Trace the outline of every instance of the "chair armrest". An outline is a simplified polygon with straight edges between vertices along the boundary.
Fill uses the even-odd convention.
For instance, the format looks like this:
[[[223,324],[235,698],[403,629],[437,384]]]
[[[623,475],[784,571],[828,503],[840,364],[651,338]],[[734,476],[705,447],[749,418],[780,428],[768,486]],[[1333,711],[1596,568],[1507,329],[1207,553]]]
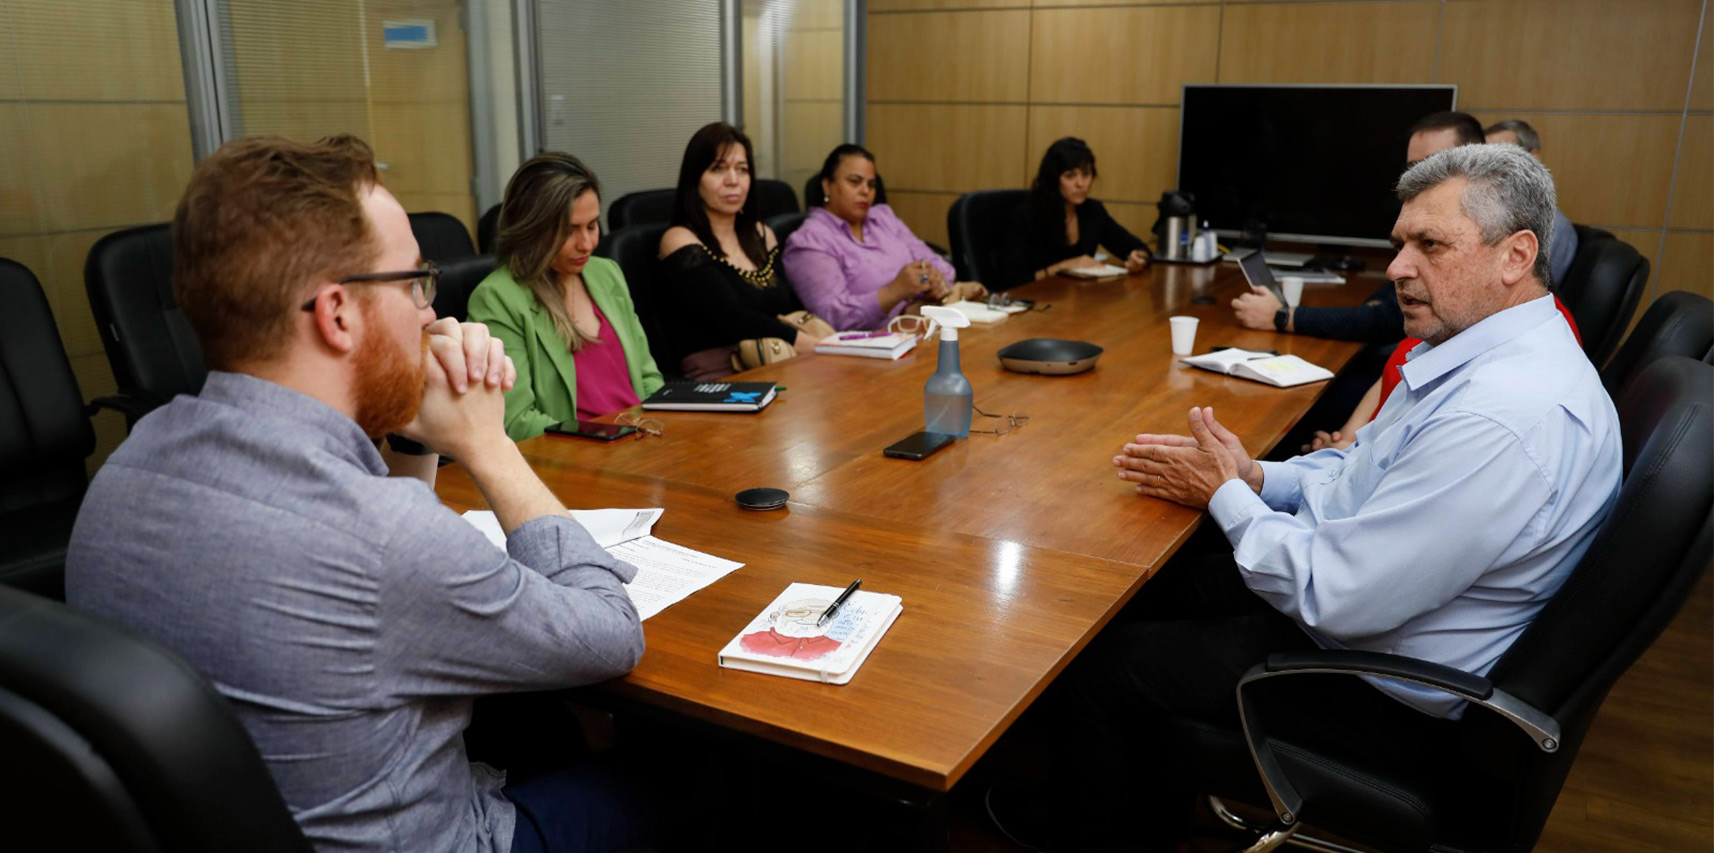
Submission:
[[[1517,724],[1545,752],[1557,752],[1560,743],[1559,724],[1550,715],[1493,686],[1489,679],[1440,664],[1392,654],[1350,650],[1319,650],[1275,654],[1250,669],[1240,680],[1237,690],[1241,724],[1254,761],[1280,821],[1288,825],[1295,821],[1303,806],[1302,798],[1284,774],[1262,725],[1260,710],[1248,687],[1255,682],[1277,677],[1304,674],[1339,674],[1390,678],[1437,689],[1494,712]]]
[[[126,394],[117,394],[93,398],[85,408],[86,415],[92,417],[104,409],[110,409],[119,412],[126,418],[127,430],[139,419],[161,404]]]

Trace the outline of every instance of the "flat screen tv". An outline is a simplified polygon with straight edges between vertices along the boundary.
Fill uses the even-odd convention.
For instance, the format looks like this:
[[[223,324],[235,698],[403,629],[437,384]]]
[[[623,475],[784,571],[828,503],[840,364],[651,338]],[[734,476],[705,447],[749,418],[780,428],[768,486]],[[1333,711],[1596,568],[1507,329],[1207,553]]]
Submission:
[[[1429,113],[1456,108],[1456,85],[1186,85],[1183,89],[1178,180],[1179,191],[1194,194],[1196,215],[1228,238],[1262,226],[1268,238],[1350,246],[1385,246],[1400,208],[1392,189],[1404,167],[1410,126]]]

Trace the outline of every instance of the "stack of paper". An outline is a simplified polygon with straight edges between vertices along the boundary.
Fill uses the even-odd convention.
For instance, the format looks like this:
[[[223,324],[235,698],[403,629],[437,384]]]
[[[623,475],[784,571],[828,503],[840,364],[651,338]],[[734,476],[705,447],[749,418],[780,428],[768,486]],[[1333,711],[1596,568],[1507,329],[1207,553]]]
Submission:
[[[637,568],[635,579],[624,587],[641,617],[645,620],[744,565],[686,548],[648,535],[653,525],[665,511],[659,508],[628,509],[572,510],[569,514],[590,532],[593,539],[611,555]],[[506,537],[494,513],[489,511],[469,511],[462,516],[501,549],[506,548]]]

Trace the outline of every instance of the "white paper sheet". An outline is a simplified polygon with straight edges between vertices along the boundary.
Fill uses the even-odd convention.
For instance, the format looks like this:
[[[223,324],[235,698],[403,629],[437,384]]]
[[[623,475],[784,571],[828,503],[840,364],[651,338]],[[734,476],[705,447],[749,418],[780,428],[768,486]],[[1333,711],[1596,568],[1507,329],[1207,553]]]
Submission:
[[[625,588],[641,618],[645,620],[744,565],[690,549],[647,535],[664,511],[658,508],[633,509],[572,510],[569,514],[589,531],[593,539],[613,556],[637,567],[636,577]],[[503,550],[506,546],[505,534],[493,511],[472,511],[463,514],[464,518]]]

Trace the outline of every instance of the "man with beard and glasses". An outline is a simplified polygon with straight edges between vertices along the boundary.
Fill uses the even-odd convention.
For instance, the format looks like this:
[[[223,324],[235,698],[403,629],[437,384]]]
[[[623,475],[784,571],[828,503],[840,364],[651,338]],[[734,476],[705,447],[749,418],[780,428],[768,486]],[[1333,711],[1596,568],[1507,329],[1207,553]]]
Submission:
[[[1423,339],[1403,367],[1401,383],[1350,451],[1327,449],[1279,463],[1255,461],[1208,408],[1189,411],[1190,435],[1136,435],[1112,461],[1140,495],[1207,510],[1225,541],[1199,554],[1187,547],[1143,587],[1133,608],[1102,632],[1056,682],[1048,707],[1061,714],[1066,777],[1082,783],[1072,802],[1000,788],[990,793],[989,808],[1002,829],[1037,848],[1100,847],[1104,830],[1165,830],[1184,815],[1196,761],[1157,736],[1160,720],[1200,720],[1228,730],[1239,725],[1234,689],[1245,670],[1275,652],[1329,648],[1395,653],[1484,676],[1567,579],[1611,507],[1620,483],[1620,441],[1615,408],[1549,294],[1542,240],[1554,217],[1554,187],[1547,170],[1524,150],[1510,145],[1466,145],[1443,150],[1408,169],[1396,185],[1403,207],[1391,234],[1398,251],[1387,271],[1396,288],[1407,334]],[[1390,679],[1289,679],[1269,695],[1270,733],[1430,760],[1465,703],[1442,691]],[[1041,838],[1057,829],[1085,830],[1083,837]]]
[[[74,530],[66,564],[68,603],[155,637],[181,654],[228,699],[259,749],[295,818],[313,844],[323,850],[598,850],[633,843],[639,828],[632,793],[589,764],[516,781],[467,759],[463,737],[477,695],[569,687],[622,675],[644,650],[640,620],[623,587],[635,570],[603,552],[531,470],[503,428],[504,393],[516,371],[483,326],[433,318],[434,270],[423,263],[403,208],[380,182],[369,146],[348,135],[305,145],[278,138],[230,142],[197,166],[173,220],[175,295],[201,344],[210,373],[200,394],[180,397],[145,417],[94,478]],[[395,476],[371,439],[391,432],[456,457],[471,475],[509,536],[504,553],[439,502],[430,487],[437,457],[389,455]]]

